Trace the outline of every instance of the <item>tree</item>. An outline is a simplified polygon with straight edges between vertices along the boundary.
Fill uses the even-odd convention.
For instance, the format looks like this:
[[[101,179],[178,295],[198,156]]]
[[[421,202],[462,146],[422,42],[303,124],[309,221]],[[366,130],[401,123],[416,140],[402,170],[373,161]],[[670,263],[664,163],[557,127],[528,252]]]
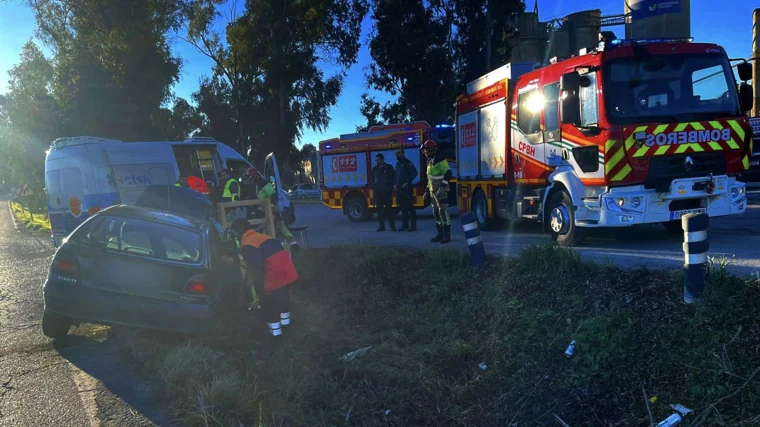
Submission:
[[[428,1],[374,0],[372,17],[376,20],[369,48],[373,61],[367,72],[367,87],[397,96],[394,101],[381,105],[366,93],[362,98],[362,112],[368,123],[356,129],[368,129],[372,124],[424,120],[432,124],[446,120],[454,114],[453,103],[467,82],[507,62],[513,33],[511,22],[524,6],[520,0],[432,0]]]
[[[181,61],[171,54],[167,40],[167,32],[181,23],[181,11],[174,0],[28,0],[38,22],[38,36],[53,52],[53,57],[47,61],[34,43],[28,43],[22,55],[22,62],[10,73],[17,84],[11,84],[8,110],[12,124],[28,136],[40,135],[39,126],[49,135],[93,135],[127,140],[154,139],[166,132],[163,122],[155,122],[166,117],[161,107],[171,100],[171,87],[178,79]],[[43,70],[46,77],[40,79],[38,70]],[[24,117],[38,111],[29,121]]]
[[[213,75],[203,83],[194,97],[205,117],[204,132],[208,129],[225,129],[224,134],[230,136],[233,126],[237,134],[233,144],[242,152],[257,158],[271,151],[283,157],[298,157],[294,144],[306,127],[322,132],[330,123],[329,111],[336,103],[342,88],[343,74],[326,77],[319,64],[331,63],[343,70],[355,63],[359,45],[360,24],[367,8],[365,0],[249,0],[241,17],[230,16],[226,29],[226,40],[212,30],[213,24],[218,16],[218,0],[197,0],[192,3],[189,14],[191,18],[187,29],[188,41],[214,61]],[[220,114],[225,109],[230,115]]]

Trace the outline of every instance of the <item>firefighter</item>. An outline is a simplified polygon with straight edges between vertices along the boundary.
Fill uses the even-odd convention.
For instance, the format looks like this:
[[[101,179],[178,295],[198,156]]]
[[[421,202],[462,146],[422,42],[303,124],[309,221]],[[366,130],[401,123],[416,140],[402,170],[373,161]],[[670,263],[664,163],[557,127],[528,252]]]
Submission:
[[[245,219],[240,218],[232,222],[231,229],[240,243],[240,252],[246,267],[246,284],[252,287],[252,293],[260,297],[260,303],[264,320],[268,326],[270,336],[277,337],[282,334],[282,327],[290,325],[291,320],[290,305],[290,287],[299,277],[291,258],[279,241],[265,234],[257,233],[249,222]]]
[[[447,160],[443,154],[439,152],[437,143],[433,140],[427,140],[422,146],[423,151],[427,159],[427,175],[428,181],[425,193],[425,199],[426,205],[429,200],[432,205],[436,224],[437,233],[435,237],[431,239],[431,242],[447,243],[451,241],[450,234],[451,220],[448,211],[448,201],[449,181],[452,176]]]
[[[189,188],[188,181],[188,177],[186,176],[180,176],[176,183],[175,181],[174,187],[182,187]]]
[[[407,231],[412,232],[417,230],[416,225],[416,212],[413,201],[414,195],[413,182],[419,173],[411,161],[405,157],[405,152],[402,148],[398,148],[395,153],[397,159],[395,180],[396,184],[395,188],[397,195],[398,204],[402,214],[402,226],[398,231]]]
[[[232,178],[229,172],[225,169],[219,173],[219,180],[220,184],[223,183],[222,202],[231,202],[235,201],[240,198],[240,187],[239,183],[236,179]]]
[[[291,208],[291,206],[284,207],[278,205],[279,200],[275,185],[273,180],[267,181],[258,172],[255,168],[248,168],[246,174],[257,186],[258,190],[256,194],[256,199],[264,199],[269,198],[273,206],[274,210],[275,218],[274,218],[278,233],[285,238],[287,244],[291,246],[298,246],[294,236],[283,219],[283,214]]]
[[[385,219],[387,218],[391,231],[396,231],[395,220],[392,209],[393,190],[395,182],[395,172],[392,166],[384,162],[384,156],[381,152],[375,155],[376,166],[371,169],[372,179],[372,185],[374,192],[375,203],[377,207],[379,226],[377,230],[379,232],[385,231]]]

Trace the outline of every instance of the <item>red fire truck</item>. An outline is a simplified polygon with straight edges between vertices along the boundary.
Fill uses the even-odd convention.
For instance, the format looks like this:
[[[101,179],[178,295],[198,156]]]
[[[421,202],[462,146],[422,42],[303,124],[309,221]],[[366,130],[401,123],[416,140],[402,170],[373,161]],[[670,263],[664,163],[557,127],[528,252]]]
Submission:
[[[473,211],[480,227],[485,230],[497,219],[530,219],[542,222],[560,245],[580,244],[587,229],[595,227],[618,227],[661,222],[671,231],[680,230],[680,217],[689,212],[705,212],[712,216],[740,214],[746,210],[745,184],[735,178],[749,167],[752,139],[745,112],[752,106],[750,87],[745,82],[751,78],[752,69],[745,61],[736,67],[742,83],[737,88],[731,64],[723,48],[714,44],[692,43],[690,39],[651,40],[614,40],[600,43],[599,48],[562,61],[553,60],[545,67],[527,70],[524,64],[508,64],[468,84],[466,93],[458,97],[456,109],[459,209],[461,213]]]
[[[367,221],[376,210],[371,182],[371,170],[375,154],[383,153],[386,162],[395,167],[396,162],[395,149],[402,148],[420,173],[414,183],[414,205],[419,209],[426,207],[423,203],[426,179],[426,161],[419,145],[427,139],[434,139],[439,145],[439,149],[446,153],[454,176],[456,175],[454,126],[443,124],[432,127],[426,122],[420,121],[412,123],[374,126],[367,132],[342,135],[338,138],[329,139],[319,143],[319,152],[321,171],[322,202],[332,209],[341,209],[348,219],[354,222]],[[456,191],[450,191],[451,205],[456,206]],[[394,194],[393,206],[398,207]],[[455,181],[452,188],[456,188]]]

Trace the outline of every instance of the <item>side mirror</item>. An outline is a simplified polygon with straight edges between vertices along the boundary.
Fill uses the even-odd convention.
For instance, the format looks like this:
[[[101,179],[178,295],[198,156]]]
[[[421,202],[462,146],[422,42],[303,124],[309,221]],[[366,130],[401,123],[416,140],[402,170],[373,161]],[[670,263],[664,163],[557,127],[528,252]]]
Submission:
[[[737,65],[737,70],[740,80],[744,81],[748,81],[752,79],[753,75],[752,65],[748,62],[744,62]]]
[[[748,111],[752,109],[754,104],[754,98],[753,91],[751,86],[745,83],[741,83],[739,87],[739,94],[741,106],[744,111]]]
[[[571,124],[576,126],[580,126],[580,100],[578,95],[576,94],[567,93],[561,100],[560,109],[561,120],[562,124]]]
[[[577,92],[581,86],[580,82],[581,78],[578,71],[572,71],[561,76],[560,85],[560,90],[568,92]]]

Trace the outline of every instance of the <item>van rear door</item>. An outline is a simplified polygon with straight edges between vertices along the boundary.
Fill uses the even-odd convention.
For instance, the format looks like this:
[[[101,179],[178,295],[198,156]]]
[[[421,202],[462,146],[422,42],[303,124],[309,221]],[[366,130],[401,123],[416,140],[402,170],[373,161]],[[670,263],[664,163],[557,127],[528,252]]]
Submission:
[[[179,171],[172,148],[169,143],[126,143],[110,144],[106,149],[113,171],[114,182],[118,189],[122,203],[129,204],[135,203],[137,199],[148,186],[154,184],[172,185],[179,178]]]
[[[278,204],[278,209],[283,209],[291,204],[286,196],[280,175],[279,168],[274,153],[270,153],[265,160],[265,178],[270,180],[274,179],[275,188],[277,192]]]

